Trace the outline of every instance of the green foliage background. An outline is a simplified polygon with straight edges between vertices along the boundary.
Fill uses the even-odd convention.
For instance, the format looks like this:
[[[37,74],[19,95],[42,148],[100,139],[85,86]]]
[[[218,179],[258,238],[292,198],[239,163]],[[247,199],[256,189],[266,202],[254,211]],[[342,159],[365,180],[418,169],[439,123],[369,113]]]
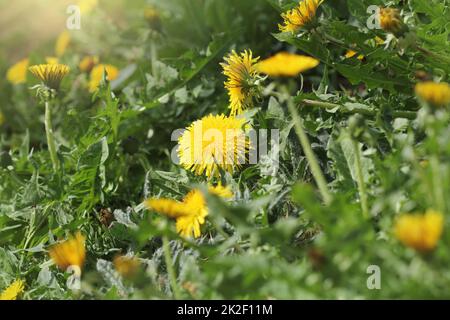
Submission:
[[[423,255],[401,245],[391,233],[396,216],[403,212],[422,212],[431,207],[444,212],[448,226],[450,202],[450,131],[448,110],[440,110],[430,119],[412,93],[420,70],[428,77],[449,82],[450,67],[450,11],[448,1],[430,0],[389,1],[375,0],[354,0],[324,1],[318,12],[320,25],[317,32],[308,32],[299,37],[278,32],[281,11],[293,6],[296,1],[260,0],[159,0],[149,1],[100,1],[99,7],[83,21],[82,31],[73,33],[73,42],[61,60],[72,67],[53,115],[63,172],[60,179],[54,177],[44,135],[43,109],[30,87],[36,82],[29,76],[27,85],[13,86],[2,79],[0,83],[0,109],[5,119],[0,132],[0,290],[17,278],[26,280],[25,299],[77,299],[172,298],[160,237],[169,236],[177,278],[184,299],[311,299],[450,298],[450,235],[445,229],[436,251]],[[205,178],[193,176],[171,161],[170,154],[177,142],[171,141],[171,133],[210,113],[227,113],[228,103],[219,63],[230,50],[250,49],[262,59],[284,49],[310,55],[322,61],[319,67],[303,75],[302,92],[299,78],[289,84],[310,139],[334,196],[331,205],[322,204],[284,101],[267,94],[248,115],[255,128],[277,128],[281,130],[280,168],[275,176],[269,174],[275,160],[268,157],[256,165],[244,167],[238,175],[223,177],[237,195],[230,204],[208,195],[209,221],[203,228],[203,238],[194,241],[178,238],[172,222],[143,208],[142,201],[152,195],[180,199],[191,187],[205,184]],[[81,292],[74,293],[66,288],[67,275],[51,265],[47,246],[79,229],[87,236],[87,258]],[[84,87],[88,79],[76,69],[79,59],[88,53],[98,54],[102,61],[121,67],[121,78],[103,86],[94,97]],[[368,5],[398,6],[411,32],[399,39],[381,30],[366,28]],[[129,252],[136,254],[142,263],[140,276],[132,282],[121,278],[110,263],[116,254]],[[361,213],[355,170],[354,139],[362,156],[363,175],[369,197],[370,219]],[[152,3],[161,14],[160,32],[152,30],[144,18],[144,7]],[[368,290],[368,266],[377,264],[381,271],[381,290]],[[29,58],[36,63],[52,53],[52,43],[44,43]],[[349,48],[364,54],[364,61],[342,57]],[[101,213],[110,210],[115,217],[110,227],[101,223]],[[0,55],[0,75],[12,64]],[[375,35],[387,40],[384,46],[374,45]],[[322,102],[317,105],[304,104],[304,99]],[[222,226],[224,233],[218,233],[214,225]]]

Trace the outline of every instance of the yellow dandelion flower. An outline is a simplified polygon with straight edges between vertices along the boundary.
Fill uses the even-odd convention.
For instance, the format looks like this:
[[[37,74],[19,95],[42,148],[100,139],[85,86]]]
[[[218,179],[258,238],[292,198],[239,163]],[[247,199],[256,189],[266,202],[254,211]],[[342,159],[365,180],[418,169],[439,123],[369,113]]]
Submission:
[[[30,72],[37,78],[43,82],[46,86],[52,89],[58,89],[61,82],[64,77],[69,73],[70,69],[67,65],[59,64],[42,64],[40,65],[34,65],[29,68]]]
[[[201,235],[201,231],[200,226],[205,223],[205,219],[208,214],[208,210],[206,204],[205,198],[200,190],[195,189],[191,191],[187,194],[183,200],[183,204],[185,209],[186,214],[182,215],[176,219],[176,227],[177,231],[181,236],[186,237],[192,237],[197,238]]]
[[[66,30],[62,32],[61,32],[56,41],[55,48],[55,54],[57,57],[61,57],[65,52],[70,43],[71,39],[70,33]]]
[[[6,76],[7,80],[11,83],[16,85],[17,84],[25,83],[26,82],[28,66],[29,64],[29,60],[30,59],[26,58],[19,61],[8,69]]]
[[[190,213],[186,215],[183,215],[176,219],[176,229],[179,234],[185,237],[191,237],[198,238],[201,234],[201,225],[204,224],[206,216],[208,215],[208,209],[204,195],[200,190],[194,189],[187,194],[183,200],[186,212]],[[215,187],[211,186],[208,189],[209,192],[225,199],[234,196],[229,188],[219,185]]]
[[[119,75],[119,70],[115,66],[108,64],[100,64],[96,66],[91,70],[90,75],[89,88],[90,92],[94,92],[99,86],[103,78],[103,73],[106,72],[107,78],[107,80],[112,81],[116,79]]]
[[[296,8],[289,10],[280,16],[284,19],[283,24],[278,25],[280,31],[285,32],[294,32],[303,27],[311,23],[315,19],[317,9],[324,0],[301,0]]]
[[[87,14],[94,10],[98,5],[98,0],[80,0],[78,3],[78,5],[82,14]]]
[[[15,281],[0,294],[0,300],[16,300],[19,295],[24,291],[24,289],[25,281],[19,279]]]
[[[355,56],[356,54],[357,56],[357,52],[353,50],[350,49],[349,51],[348,49],[345,55],[345,58],[348,59],[349,59]],[[358,60],[362,60],[364,59],[364,55],[360,54],[357,57]]]
[[[267,59],[263,60],[257,64],[257,69],[262,73],[272,76],[289,76],[291,77],[296,76],[300,73],[308,70],[315,67],[319,64],[319,60],[308,56],[293,54],[286,52],[281,52]]]
[[[207,211],[203,197],[199,198],[197,192],[194,194],[188,194],[182,202],[170,199],[155,199],[155,198],[144,201],[148,209],[153,210],[176,220],[176,229],[179,234],[185,237],[190,237],[193,233],[194,237],[200,237],[200,225],[204,223]]]
[[[85,248],[85,237],[80,233],[82,232],[78,232],[73,236],[68,239],[60,243],[53,245],[49,250],[49,254],[54,262],[60,269],[65,270],[70,266],[79,268],[75,269],[80,273],[85,261],[85,257],[86,253]]]
[[[403,244],[422,252],[433,250],[436,246],[438,241],[440,238],[443,231],[444,218],[441,213],[433,210],[428,210],[425,214],[420,215],[414,214],[404,214],[397,219],[395,226],[395,235]]]
[[[406,26],[404,24],[401,18],[399,10],[394,8],[380,8],[379,15],[379,19],[380,27],[384,30],[388,32],[390,32],[394,34],[399,34],[404,31]]]
[[[418,97],[431,104],[437,106],[444,106],[450,104],[450,86],[447,82],[437,83],[431,81],[427,81],[416,84],[415,88],[415,92]]]
[[[78,66],[81,71],[89,73],[99,61],[99,58],[96,56],[85,56],[80,62]]]
[[[205,197],[201,191],[197,189],[194,189],[185,196],[181,202],[170,199],[150,199],[145,202],[146,207],[159,213],[167,216],[176,219],[176,229],[179,234],[184,237],[191,237],[198,238],[201,234],[201,225],[205,223],[205,219],[208,214],[208,210]],[[214,187],[210,186],[207,191],[223,198],[231,198],[233,195],[229,188],[219,185]]]
[[[232,173],[246,160],[246,155],[249,148],[249,144],[244,131],[245,120],[232,116],[228,117],[223,115],[208,115],[194,122],[187,128],[179,139],[179,148],[178,152],[180,163],[184,168],[193,172],[198,175],[206,174],[207,177],[216,176],[220,176],[220,169]]]
[[[239,114],[245,109],[252,105],[253,99],[256,94],[254,82],[258,73],[255,65],[259,58],[253,58],[251,51],[246,50],[239,55],[233,50],[231,54],[224,58],[225,62],[220,64],[223,69],[223,74],[227,77],[227,81],[224,83],[225,87],[228,91],[230,102],[231,115]]]
[[[135,257],[125,256],[116,256],[113,261],[113,263],[117,272],[125,278],[133,278],[136,274],[139,268],[140,264],[139,260]]]

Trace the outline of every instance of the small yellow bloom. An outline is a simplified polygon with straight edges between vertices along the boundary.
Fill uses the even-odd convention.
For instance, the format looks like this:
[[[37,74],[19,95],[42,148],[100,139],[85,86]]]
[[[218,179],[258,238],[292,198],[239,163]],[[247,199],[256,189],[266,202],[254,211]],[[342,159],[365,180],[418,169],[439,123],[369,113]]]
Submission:
[[[258,61],[259,57],[255,58],[252,57],[252,52],[246,50],[239,55],[233,50],[231,54],[224,58],[225,62],[220,64],[223,69],[223,74],[227,77],[227,81],[224,83],[225,87],[228,91],[230,102],[231,116],[236,115],[241,113],[245,109],[252,105],[254,96],[256,96],[255,85],[254,86],[255,78],[258,73],[255,64]]]
[[[187,194],[181,202],[169,199],[156,199],[154,198],[146,200],[145,203],[148,209],[153,210],[168,217],[176,219],[176,227],[177,231],[181,236],[198,238],[201,234],[201,225],[205,223],[205,219],[208,214],[208,208],[203,194],[199,189],[194,189]],[[219,185],[215,187],[211,186],[207,190],[212,194],[218,195],[223,198],[228,198],[232,197],[232,193],[230,189]]]
[[[75,236],[71,236],[69,239],[57,244],[53,245],[49,250],[49,254],[52,259],[57,266],[61,269],[65,271],[69,266],[76,267],[80,273],[85,261],[85,238],[80,232],[76,232]]]
[[[59,59],[56,57],[46,57],[45,59],[47,64],[57,64],[59,63]]]
[[[450,86],[447,82],[437,83],[430,81],[425,82],[417,83],[415,87],[415,92],[418,97],[431,104],[437,106],[444,106],[450,104]]]
[[[421,215],[413,214],[404,214],[397,219],[395,226],[395,235],[403,244],[422,252],[433,250],[436,246],[438,241],[440,238],[443,231],[444,217],[441,213],[433,210],[428,210],[425,214]]]
[[[24,291],[24,289],[25,281],[19,279],[15,281],[0,294],[0,300],[16,300],[19,295]]]
[[[245,162],[247,153],[249,149],[249,144],[243,127],[245,124],[245,119],[222,115],[209,115],[192,123],[184,132],[178,141],[179,145],[178,154],[181,166],[193,172],[198,175],[206,174],[207,177],[216,176],[220,176],[220,169],[232,173]]]
[[[16,85],[17,84],[26,83],[28,64],[29,66],[29,59],[27,58],[19,61],[8,69],[6,77],[9,82]]]
[[[280,52],[273,56],[258,63],[256,68],[262,73],[267,74],[271,76],[288,76],[292,77],[296,76],[301,73],[315,67],[319,64],[319,60],[308,56],[293,54],[286,52]]]
[[[281,17],[284,19],[283,24],[278,25],[280,31],[285,32],[294,32],[303,27],[307,26],[315,18],[317,9],[324,0],[301,0],[296,8],[290,10],[282,14]]]
[[[349,59],[350,58],[354,57],[357,53],[356,51],[352,50],[348,50],[345,55],[345,58]],[[364,59],[364,55],[360,54],[357,57],[358,60],[362,60]]]
[[[116,256],[113,261],[113,263],[117,272],[125,278],[133,278],[136,274],[140,266],[140,262],[139,261],[136,257],[124,256]]]
[[[89,73],[99,61],[99,58],[96,56],[85,56],[80,62],[78,66],[79,66],[80,71]]]
[[[61,57],[65,52],[70,43],[71,39],[70,33],[66,30],[62,32],[61,32],[56,41],[55,48],[55,54],[57,57]]]
[[[399,10],[394,8],[380,8],[379,14],[379,18],[380,26],[383,30],[396,34],[400,33],[404,30],[405,26],[401,18]]]
[[[99,86],[103,78],[103,75],[105,71],[107,75],[107,80],[112,81],[116,79],[119,75],[119,70],[115,66],[107,64],[100,64],[96,66],[91,70],[90,77],[89,88],[90,92],[94,92]]]
[[[29,68],[30,72],[37,78],[43,82],[46,86],[52,89],[58,89],[61,82],[64,77],[69,73],[70,69],[67,65],[59,64],[42,64],[40,65],[34,65]]]
[[[80,0],[78,3],[78,5],[82,14],[88,14],[98,6],[98,0]]]

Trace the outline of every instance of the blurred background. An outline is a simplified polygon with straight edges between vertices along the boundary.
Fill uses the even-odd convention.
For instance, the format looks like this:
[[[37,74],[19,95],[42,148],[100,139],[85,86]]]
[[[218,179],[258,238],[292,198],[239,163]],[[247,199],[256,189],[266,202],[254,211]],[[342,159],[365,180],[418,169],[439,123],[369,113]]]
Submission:
[[[29,54],[44,43],[52,41],[58,34],[64,30],[67,17],[66,10],[67,6],[75,2],[72,0],[17,0],[13,1],[7,0],[0,0],[0,43],[2,59],[11,62]]]
[[[107,1],[93,0],[0,0],[0,60],[5,64],[13,63],[23,57],[29,56],[33,52],[38,51],[52,44],[60,33],[66,29],[66,21],[69,15],[66,11],[69,5],[79,5],[83,12],[81,20],[82,26],[81,32],[89,32],[88,27],[87,19],[91,12],[100,6],[103,12],[107,12],[107,19],[112,19],[117,23],[124,23],[124,14],[125,5],[127,9],[145,6],[145,0],[139,0],[128,1],[120,0],[111,0]],[[86,28],[82,29],[84,21]],[[52,54],[52,52],[42,53],[47,54]]]
[[[281,49],[282,45],[270,33],[276,32],[279,12],[269,1],[259,0],[108,0],[0,0],[0,134],[5,146],[12,147],[21,143],[22,134],[29,132],[31,145],[38,149],[45,143],[42,134],[42,111],[36,101],[35,94],[29,89],[39,82],[28,71],[28,66],[55,61],[68,65],[73,70],[62,83],[64,94],[64,113],[54,119],[55,124],[67,121],[67,110],[74,114],[85,112],[87,117],[93,109],[89,88],[91,66],[83,67],[84,60],[91,57],[97,63],[113,65],[121,74],[112,88],[122,95],[122,101],[127,108],[138,108],[143,105],[147,108],[173,86],[181,86],[195,75],[200,75],[188,85],[194,87],[208,83],[210,95],[215,90],[221,94],[214,94],[216,101],[208,100],[203,109],[198,106],[186,115],[186,123],[204,114],[206,108],[227,110],[227,97],[223,89],[220,62],[223,56],[232,49],[241,50],[252,48],[255,54],[267,56]],[[66,24],[71,15],[67,10],[69,5],[78,5],[81,11],[81,30],[68,30]],[[165,66],[158,73],[161,78],[151,82],[154,66],[161,63]],[[176,69],[180,83],[175,83],[172,68]],[[157,115],[158,123],[162,123],[162,116]],[[164,116],[171,119],[166,110]]]

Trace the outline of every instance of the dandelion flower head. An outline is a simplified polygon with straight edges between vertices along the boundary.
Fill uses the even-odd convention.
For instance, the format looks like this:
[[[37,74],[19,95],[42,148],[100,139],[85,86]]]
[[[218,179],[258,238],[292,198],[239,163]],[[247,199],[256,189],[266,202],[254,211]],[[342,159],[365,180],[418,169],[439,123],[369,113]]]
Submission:
[[[29,68],[30,72],[37,78],[43,82],[46,86],[52,89],[58,89],[63,78],[69,73],[70,69],[67,65],[61,64],[42,64],[38,65],[34,65]]]
[[[223,74],[228,78],[224,84],[229,96],[231,115],[236,115],[241,113],[245,109],[249,108],[253,104],[253,99],[257,94],[254,82],[255,82],[258,72],[255,65],[259,58],[253,58],[252,52],[246,50],[239,54],[234,51],[224,59],[225,63],[221,63],[223,70]]]
[[[319,60],[308,56],[293,54],[286,52],[281,52],[273,56],[258,63],[257,67],[260,72],[274,77],[281,76],[293,77],[296,76],[302,72],[306,71],[315,67],[319,64]]]
[[[317,9],[324,0],[301,0],[298,5],[298,6],[282,14],[281,16],[283,19],[283,24],[279,24],[280,31],[285,32],[295,32],[299,29],[308,25],[315,18]]]
[[[231,116],[228,117],[223,115],[209,115],[192,123],[184,132],[178,140],[179,145],[178,154],[180,160],[180,164],[186,169],[191,171],[198,175],[204,174],[208,177],[219,176],[221,170],[231,173],[233,173],[245,162],[247,152],[249,149],[249,143],[243,128],[247,120]]]

